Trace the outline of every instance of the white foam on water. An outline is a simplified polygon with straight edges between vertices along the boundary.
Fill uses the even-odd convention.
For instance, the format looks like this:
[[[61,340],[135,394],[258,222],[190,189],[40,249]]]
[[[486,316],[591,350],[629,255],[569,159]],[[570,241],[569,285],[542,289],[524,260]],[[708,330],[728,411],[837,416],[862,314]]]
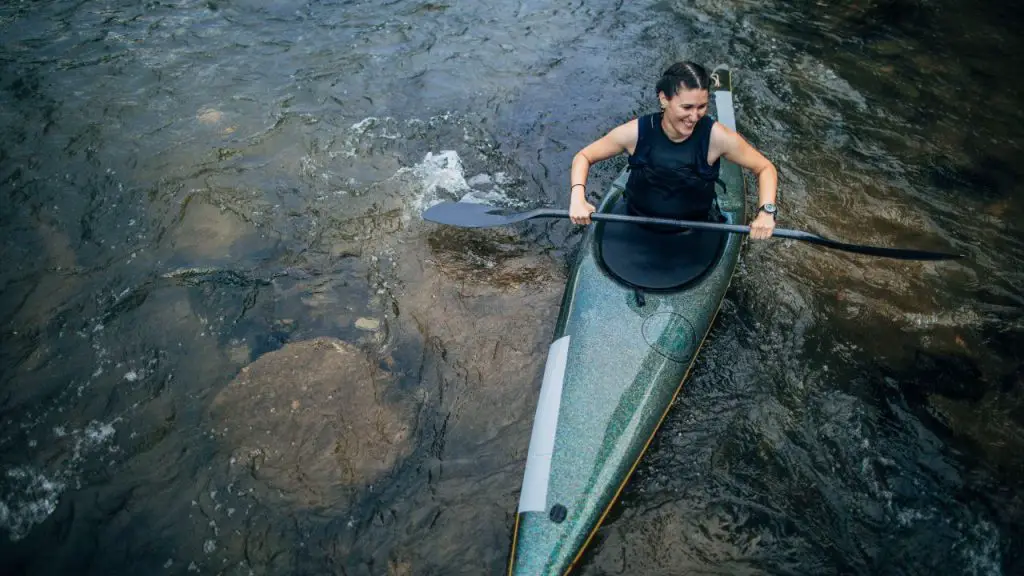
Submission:
[[[902,527],[908,527],[915,523],[933,518],[933,514],[911,508],[909,509],[897,510],[897,522]]]
[[[352,124],[344,133],[338,145],[338,149],[327,152],[328,158],[332,160],[338,157],[347,158],[357,158],[361,148],[366,146],[365,141],[376,138],[387,140],[396,140],[404,137],[396,125],[397,121],[391,117],[380,117],[370,116]],[[311,171],[306,166],[306,172]],[[304,158],[304,163],[308,162]]]
[[[494,182],[490,175],[484,174],[479,174],[467,180],[467,184],[471,186],[477,187],[490,185]]]
[[[350,126],[350,130],[358,134],[363,134],[379,122],[379,118],[377,117],[371,116],[357,122]]]
[[[466,193],[471,190],[470,186],[465,177],[463,165],[460,157],[455,150],[445,150],[436,154],[428,152],[422,161],[412,168],[412,173],[421,181],[423,198],[421,203],[428,207],[439,202],[438,193],[443,190],[453,194]]]
[[[398,183],[402,191],[406,190],[404,219],[408,220],[418,216],[424,210],[440,202],[448,200],[489,204],[504,207],[517,207],[523,204],[509,195],[506,187],[515,184],[515,180],[503,172],[477,174],[467,179],[464,163],[458,151],[450,148],[426,153],[421,161],[412,166],[399,168],[389,180]],[[402,138],[407,131],[410,139],[418,139],[426,128],[441,124],[461,124],[450,112],[424,120],[412,119],[402,122],[390,117],[367,117],[352,124],[341,138],[336,148],[328,154],[332,160],[338,157],[354,158],[375,148],[375,143]],[[470,142],[475,149],[480,144],[480,138],[470,138],[467,131],[465,141]],[[307,174],[322,169],[318,165],[314,171],[310,166],[303,166]]]
[[[985,319],[980,313],[965,306],[960,306],[959,309],[929,313],[919,313],[913,312],[903,313],[901,319],[909,330],[929,330],[939,327],[975,328],[985,324]]]
[[[966,563],[966,573],[979,576],[995,576],[1002,575],[1002,558],[1000,546],[999,530],[991,523],[985,520],[980,520],[967,530],[964,539],[958,547]]]
[[[494,188],[486,191],[472,190],[461,197],[459,201],[464,202],[504,206],[515,205],[519,203],[512,201],[501,189]]]
[[[58,439],[72,437],[71,457],[61,461],[56,470],[41,470],[25,465],[8,468],[0,472],[0,485],[3,491],[0,495],[0,529],[5,529],[13,542],[26,537],[33,527],[41,523],[56,510],[61,495],[70,484],[78,481],[83,464],[91,454],[110,444],[116,431],[113,425],[119,418],[107,423],[92,421],[83,429],[68,430],[64,425],[53,428],[53,435]]]
[[[63,481],[49,478],[40,472],[28,467],[16,467],[6,470],[4,475],[8,493],[0,496],[0,526],[8,531],[11,541],[18,541],[25,537],[34,526],[42,522],[56,510],[60,495],[66,486]]]
[[[419,181],[419,189],[410,200],[410,207],[413,212],[418,213],[444,200],[457,200],[461,202],[482,203],[505,207],[517,207],[523,204],[509,196],[505,189],[499,185],[513,181],[503,171],[493,175],[485,174],[478,174],[467,180],[461,158],[455,150],[444,150],[436,154],[429,151],[422,161],[411,168],[399,170],[398,175],[404,172],[411,172]]]
[[[93,421],[83,430],[80,437],[76,441],[76,455],[80,454],[82,450],[88,450],[96,447],[104,443],[112,438],[115,432],[114,427],[109,423],[100,423]]]
[[[992,523],[982,518],[957,520],[943,516],[937,509],[920,510],[911,508],[898,511],[896,519],[900,527],[906,528],[916,524],[940,522],[954,528],[961,536],[953,546],[963,560],[962,573],[978,576],[1002,576],[1002,559],[999,529]]]

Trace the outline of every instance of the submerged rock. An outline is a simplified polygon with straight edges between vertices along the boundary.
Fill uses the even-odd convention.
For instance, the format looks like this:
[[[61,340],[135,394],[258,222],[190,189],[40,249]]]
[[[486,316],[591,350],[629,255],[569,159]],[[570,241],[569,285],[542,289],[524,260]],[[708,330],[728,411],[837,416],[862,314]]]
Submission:
[[[380,321],[375,319],[360,317],[355,322],[355,327],[361,330],[370,331],[375,331],[379,329],[380,325]]]
[[[196,117],[199,122],[206,125],[217,124],[223,120],[223,113],[219,110],[211,108],[205,108],[198,111]]]
[[[268,489],[263,493],[275,494],[291,504],[312,507],[343,504],[354,492],[386,475],[398,461],[410,452],[411,414],[400,405],[385,400],[392,377],[358,349],[332,337],[288,344],[279,350],[266,354],[245,368],[215,399],[210,410],[212,425],[227,444],[236,474],[249,474]]]
[[[230,259],[232,254],[249,249],[245,242],[257,242],[254,227],[231,210],[226,210],[211,204],[212,198],[189,197],[183,209],[181,219],[170,234],[176,253],[190,259],[210,258],[215,259]],[[204,267],[199,266],[194,270],[203,271]]]

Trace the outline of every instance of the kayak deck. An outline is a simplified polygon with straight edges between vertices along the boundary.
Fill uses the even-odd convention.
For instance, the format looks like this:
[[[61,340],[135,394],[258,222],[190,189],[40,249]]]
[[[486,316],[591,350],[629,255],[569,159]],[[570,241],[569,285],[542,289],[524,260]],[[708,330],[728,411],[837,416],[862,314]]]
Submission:
[[[671,292],[644,292],[640,299],[634,289],[615,280],[600,263],[596,239],[602,225],[598,222],[586,231],[581,250],[566,287],[544,375],[524,477],[509,566],[509,574],[562,574],[572,569],[641,458],[682,385],[719,308],[737,263],[743,236],[729,233],[718,261],[699,280]],[[744,183],[739,168],[723,159],[720,174],[726,190],[719,192],[719,208],[728,223],[744,223]],[[734,121],[727,70],[715,70],[726,82],[714,92],[720,121]],[[628,175],[624,172],[612,185],[601,206],[603,212],[620,199]]]

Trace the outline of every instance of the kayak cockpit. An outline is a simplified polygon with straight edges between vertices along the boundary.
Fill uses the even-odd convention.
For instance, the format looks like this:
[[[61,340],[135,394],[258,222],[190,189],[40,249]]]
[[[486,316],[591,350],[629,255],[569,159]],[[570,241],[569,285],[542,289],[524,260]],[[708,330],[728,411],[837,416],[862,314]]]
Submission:
[[[721,232],[690,229],[660,229],[629,223],[601,222],[595,231],[598,260],[608,274],[623,284],[637,289],[650,290],[678,290],[702,278],[720,260],[726,241],[726,234]],[[612,201],[605,212],[617,214],[628,214],[626,200],[622,195]]]

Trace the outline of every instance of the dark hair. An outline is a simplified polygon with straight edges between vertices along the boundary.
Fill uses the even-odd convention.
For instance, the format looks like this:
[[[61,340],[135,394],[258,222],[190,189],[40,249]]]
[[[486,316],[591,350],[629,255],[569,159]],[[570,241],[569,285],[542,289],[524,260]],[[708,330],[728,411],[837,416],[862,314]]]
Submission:
[[[673,98],[680,89],[696,89],[709,90],[710,78],[705,68],[698,64],[687,61],[685,62],[677,62],[668,68],[656,84],[656,91],[664,93],[667,98]]]

